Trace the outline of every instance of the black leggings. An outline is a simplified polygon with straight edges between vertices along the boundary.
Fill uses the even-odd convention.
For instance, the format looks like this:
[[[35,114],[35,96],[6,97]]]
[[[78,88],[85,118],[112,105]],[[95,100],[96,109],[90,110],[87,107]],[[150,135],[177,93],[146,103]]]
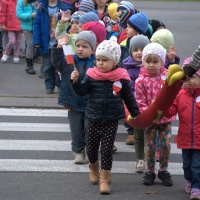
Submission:
[[[112,150],[114,143],[118,127],[118,120],[114,121],[104,123],[89,121],[88,128],[87,153],[88,157],[90,163],[95,163],[98,159],[98,152],[101,141],[100,153],[101,151],[101,169],[107,170],[111,170],[112,166],[113,157]]]

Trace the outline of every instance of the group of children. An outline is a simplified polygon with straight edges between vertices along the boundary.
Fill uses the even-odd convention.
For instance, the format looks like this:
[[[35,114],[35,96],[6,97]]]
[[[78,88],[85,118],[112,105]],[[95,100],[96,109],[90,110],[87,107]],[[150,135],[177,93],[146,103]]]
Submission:
[[[75,156],[74,163],[79,164],[89,163],[90,174],[89,179],[92,184],[100,184],[100,194],[110,194],[111,173],[113,158],[113,149],[119,121],[125,117],[124,103],[128,109],[132,117],[136,118],[154,102],[166,78],[169,65],[174,64],[179,64],[180,59],[176,54],[173,35],[162,22],[150,18],[144,13],[138,11],[128,0],[117,3],[105,0],[84,0],[80,1],[40,0],[37,4],[37,11],[30,11],[33,1],[26,1],[26,5],[20,0],[18,6],[23,5],[29,14],[27,16],[18,12],[16,19],[29,19],[33,24],[33,29],[26,28],[31,24],[21,23],[21,29],[11,29],[5,20],[1,23],[4,30],[8,30],[9,42],[13,42],[12,38],[20,38],[21,30],[25,33],[27,44],[27,66],[26,71],[31,74],[35,73],[32,65],[33,53],[33,46],[40,49],[44,65],[46,93],[53,93],[56,85],[60,89],[58,103],[69,110],[68,115],[72,141],[72,150]],[[188,62],[184,64],[184,71],[187,76],[183,87],[166,114],[159,122],[143,129],[134,128],[125,124],[129,131],[127,144],[135,144],[136,158],[137,156],[136,172],[140,173],[145,172],[143,184],[152,185],[156,179],[155,168],[157,144],[159,144],[159,165],[158,177],[166,187],[174,185],[168,170],[170,151],[171,123],[174,119],[178,112],[180,123],[177,144],[182,150],[184,176],[186,180],[186,192],[191,193],[190,199],[200,199],[200,139],[198,114],[199,116],[200,84],[199,59],[199,49]],[[63,50],[64,45],[71,45],[73,57],[73,63],[68,63]],[[13,46],[9,44],[2,58],[3,62]],[[101,153],[100,163],[98,155],[99,149]],[[8,0],[16,3],[15,0]],[[18,55],[17,50],[14,55]],[[58,77],[56,72],[60,73]],[[191,114],[185,115],[186,112]],[[33,45],[31,42],[33,37]]]

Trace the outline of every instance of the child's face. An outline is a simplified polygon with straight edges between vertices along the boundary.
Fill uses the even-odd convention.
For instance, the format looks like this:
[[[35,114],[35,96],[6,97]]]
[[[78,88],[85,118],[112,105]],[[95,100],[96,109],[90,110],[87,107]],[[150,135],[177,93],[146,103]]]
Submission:
[[[113,60],[110,59],[106,57],[102,56],[96,56],[96,66],[99,70],[101,72],[105,72],[112,71],[115,67],[116,65]]]
[[[75,45],[76,45],[76,53],[79,58],[88,58],[92,56],[90,55],[94,52],[93,51],[90,45],[87,41],[83,40],[78,40]]]
[[[73,33],[77,33],[78,34],[81,30],[80,25],[79,27],[79,22],[75,20],[74,19],[71,23],[71,31],[72,29]]]
[[[139,48],[137,49],[135,49],[132,53],[132,57],[133,57],[135,61],[140,62],[142,61],[142,53],[143,49]]]
[[[184,83],[184,87],[185,86],[192,89],[192,88],[196,87],[200,87],[200,77],[196,74],[194,74],[190,79],[190,80]]]
[[[155,55],[149,54],[151,55],[147,55],[144,60],[144,67],[148,73],[153,75],[154,74],[159,74],[161,70],[161,68],[163,64],[161,59],[156,55]]]
[[[94,0],[94,4],[95,3],[99,6],[105,6],[107,2],[107,0]]]
[[[127,28],[125,29],[127,34],[127,38],[131,38],[136,35],[138,35],[138,32],[133,29],[129,24],[127,24]]]

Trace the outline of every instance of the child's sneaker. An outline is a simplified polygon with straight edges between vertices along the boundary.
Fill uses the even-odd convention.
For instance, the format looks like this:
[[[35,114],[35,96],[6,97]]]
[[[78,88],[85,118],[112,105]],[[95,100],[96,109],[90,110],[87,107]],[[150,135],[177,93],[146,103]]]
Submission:
[[[168,186],[172,186],[173,185],[173,181],[172,181],[170,173],[167,171],[159,171],[158,174],[158,178],[162,181],[163,185]]]
[[[155,180],[156,176],[154,172],[146,172],[144,177],[143,184],[146,185],[153,185]]]
[[[191,191],[191,182],[190,182],[187,180],[186,179],[185,188],[186,193],[189,193],[190,195]]]
[[[18,57],[13,57],[13,63],[18,64],[20,60]]]
[[[145,169],[145,161],[143,160],[138,160],[136,164],[136,169],[134,170],[138,173],[144,173]]]
[[[112,153],[115,153],[117,150],[117,148],[114,144],[113,146]]]
[[[74,160],[74,164],[85,164],[85,151],[83,150],[79,153],[74,153],[75,159]]]
[[[193,189],[192,187],[191,192],[190,200],[200,200],[200,189],[194,188]]]
[[[7,61],[9,57],[10,56],[8,56],[5,54],[4,54],[1,59],[1,62],[7,62]]]

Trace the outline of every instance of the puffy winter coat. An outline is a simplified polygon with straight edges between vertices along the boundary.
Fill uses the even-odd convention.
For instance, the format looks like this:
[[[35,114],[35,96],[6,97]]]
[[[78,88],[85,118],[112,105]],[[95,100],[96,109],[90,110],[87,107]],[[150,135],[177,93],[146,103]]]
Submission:
[[[6,27],[7,29],[7,31],[21,31],[20,22],[16,15],[16,10],[17,0],[2,0],[1,5],[0,20],[0,24]]]
[[[181,149],[200,149],[200,108],[197,104],[196,99],[197,101],[197,97],[200,97],[200,88],[196,88],[192,91],[186,88],[185,88],[180,91],[172,105],[169,109],[165,116],[169,117],[172,116],[178,113],[179,119],[179,126],[177,138],[177,147]]]
[[[49,49],[50,33],[50,19],[48,11],[48,1],[46,0],[40,0],[41,4],[41,6],[38,10],[36,16],[34,20],[33,41],[33,44],[36,45],[40,45],[41,54],[42,53],[48,53]],[[69,5],[59,0],[57,5],[59,9],[63,11],[70,10],[73,8]]]
[[[27,5],[24,5],[24,0],[18,0],[16,10],[16,14],[19,20],[20,20],[21,28],[22,30],[26,30],[31,31],[33,30],[33,24],[34,18],[32,18],[32,13],[36,13],[37,11],[37,10],[34,5],[33,3],[27,3]]]
[[[114,81],[102,80],[96,80],[86,75],[83,80],[82,82],[77,82],[72,84],[72,86],[75,91],[78,95],[82,95],[89,94],[87,107],[86,108],[86,115],[89,120],[103,123],[115,120],[117,120],[125,118],[125,114],[123,102],[124,101],[127,107],[130,112],[131,116],[135,117],[139,115],[139,109],[130,86],[130,81],[128,80],[123,80],[125,79],[117,80],[121,82],[122,86],[121,90],[115,95],[113,92],[113,85]]]
[[[70,82],[70,78],[71,74],[74,69],[74,65],[69,65],[66,63],[62,48],[53,48],[52,51],[51,57],[52,63],[54,66],[61,74],[62,81],[61,82],[61,90],[59,94],[58,103],[59,104],[61,105],[77,111],[80,112],[85,112],[86,107],[88,99],[88,95],[81,96],[76,95],[71,86]],[[76,67],[79,72],[80,76],[80,80],[81,78],[82,80],[85,75],[88,68],[92,68],[94,66],[95,60],[95,56],[93,55],[89,58],[85,59],[81,59],[76,55],[74,55],[74,59]]]
[[[141,68],[139,76],[136,80],[135,83],[135,96],[139,107],[141,112],[147,109],[155,100],[157,95],[161,88],[161,80],[163,76],[166,76],[167,71],[163,66],[161,69],[161,70],[160,74],[154,75],[149,74],[145,69],[144,67]],[[164,124],[172,121],[176,118],[174,117],[168,118],[164,117],[156,124]]]

